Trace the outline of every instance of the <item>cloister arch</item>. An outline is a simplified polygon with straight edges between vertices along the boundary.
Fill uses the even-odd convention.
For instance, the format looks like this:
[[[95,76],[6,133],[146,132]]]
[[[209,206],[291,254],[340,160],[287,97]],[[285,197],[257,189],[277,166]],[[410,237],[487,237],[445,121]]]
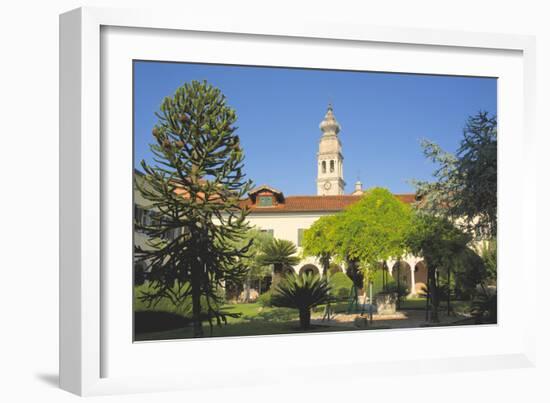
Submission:
[[[411,284],[411,266],[405,261],[400,261],[393,264],[391,272],[393,278],[396,282],[399,281],[399,284],[408,287],[410,292],[414,291]]]
[[[283,276],[285,276],[291,274],[295,274],[295,271],[292,266],[290,266],[286,265],[285,267],[284,265],[282,272]]]
[[[299,273],[300,274],[309,273],[319,275],[320,273],[319,269],[315,265],[311,264],[306,264],[300,268]]]
[[[335,263],[331,263],[329,266],[329,273],[332,275],[339,272],[343,272],[343,271],[342,267]]]
[[[421,293],[422,292],[422,288],[426,287],[427,283],[427,266],[424,260],[417,262],[414,268],[415,280],[415,290],[417,294]]]

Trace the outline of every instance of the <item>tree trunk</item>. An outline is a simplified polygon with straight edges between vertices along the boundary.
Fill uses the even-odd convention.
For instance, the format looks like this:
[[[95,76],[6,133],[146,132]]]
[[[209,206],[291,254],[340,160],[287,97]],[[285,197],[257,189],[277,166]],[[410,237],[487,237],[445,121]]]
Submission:
[[[400,259],[398,259],[397,264],[397,290],[398,294],[397,301],[397,305],[396,307],[398,311],[400,308],[401,297],[400,290],[400,271],[401,263]]]
[[[428,275],[429,279],[428,280],[430,284],[430,290],[429,290],[431,306],[431,314],[430,323],[439,323],[438,313],[439,301],[438,288],[436,278],[436,270],[432,267],[428,267]]]
[[[249,303],[250,299],[250,294],[251,282],[250,273],[248,273],[246,279],[244,287],[244,301],[245,303]]]
[[[201,303],[200,298],[201,294],[200,291],[201,285],[200,266],[194,266],[191,278],[192,296],[192,304],[193,308],[192,311],[193,337],[203,337],[204,333],[203,332],[201,317]]]
[[[281,264],[274,264],[273,276],[272,280],[271,289],[274,290],[278,284],[282,279],[283,275],[283,265]]]
[[[299,313],[299,317],[300,325],[301,329],[306,330],[310,328],[311,315],[311,311],[309,309],[305,310],[300,310]]]
[[[320,260],[321,260],[322,268],[323,270],[322,277],[328,279],[329,275],[330,261],[330,256],[324,255],[323,255]]]

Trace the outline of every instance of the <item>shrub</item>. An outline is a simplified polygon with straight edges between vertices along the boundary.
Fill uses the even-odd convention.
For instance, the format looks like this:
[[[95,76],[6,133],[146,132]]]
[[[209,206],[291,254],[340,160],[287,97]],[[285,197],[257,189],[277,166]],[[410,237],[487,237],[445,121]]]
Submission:
[[[344,299],[349,297],[353,283],[353,282],[345,273],[341,272],[336,273],[329,277],[329,282],[331,289],[331,294],[336,297],[340,299]]]
[[[478,293],[472,302],[471,310],[470,311],[475,320],[476,324],[488,324],[497,323],[497,296],[496,292],[493,294],[489,294],[485,292],[480,292],[482,293]]]
[[[285,307],[299,310],[299,315],[300,327],[305,330],[309,329],[311,317],[311,309],[317,306],[330,302],[332,299],[330,293],[330,286],[326,278],[321,278],[319,275],[305,274],[299,275],[288,275],[283,281],[279,283],[273,296],[272,301],[273,305],[279,307]]]
[[[269,290],[259,296],[256,301],[260,306],[265,307],[272,307],[272,290]]]
[[[160,298],[157,303],[151,305],[147,302],[142,301],[140,297],[143,293],[152,292],[153,288],[150,282],[146,281],[141,285],[134,287],[134,311],[137,312],[145,311],[156,312],[166,312],[176,314],[188,318],[192,317],[192,304],[191,297],[184,299],[179,305],[175,305],[169,298]],[[201,313],[207,314],[208,312],[206,297],[202,296],[201,299]],[[216,290],[216,294],[221,297],[224,290],[218,289],[220,290]]]

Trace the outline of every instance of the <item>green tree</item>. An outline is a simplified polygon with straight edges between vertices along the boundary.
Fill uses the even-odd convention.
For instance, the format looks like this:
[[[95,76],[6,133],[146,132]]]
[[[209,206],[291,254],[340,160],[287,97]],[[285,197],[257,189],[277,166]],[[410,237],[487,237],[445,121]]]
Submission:
[[[323,277],[327,277],[329,273],[329,267],[332,255],[335,253],[336,246],[335,241],[335,232],[337,228],[338,216],[336,215],[331,215],[329,216],[324,216],[316,220],[308,230],[304,231],[302,243],[302,254],[305,256],[315,256],[321,264],[323,273]]]
[[[304,273],[300,275],[291,274],[285,277],[277,286],[272,298],[272,305],[279,307],[285,307],[299,310],[299,315],[300,327],[304,330],[310,329],[311,313],[311,309],[319,305],[329,303],[332,298],[330,294],[331,289],[328,280],[319,276],[308,273]]]
[[[243,173],[244,154],[234,125],[237,119],[235,111],[227,105],[225,96],[216,88],[205,82],[194,81],[185,84],[176,90],[173,96],[164,98],[157,114],[158,121],[152,131],[154,141],[150,147],[154,156],[155,165],[142,161],[144,186],[136,180],[136,186],[142,195],[150,204],[147,208],[156,212],[156,225],[142,226],[136,223],[149,237],[147,250],[136,249],[136,258],[148,264],[148,279],[153,285],[148,292],[143,293],[140,298],[152,304],[164,298],[169,298],[176,306],[189,297],[192,301],[192,320],[195,338],[203,336],[201,312],[201,296],[207,306],[207,316],[211,327],[213,318],[219,325],[228,316],[218,308],[221,304],[220,288],[241,281],[247,270],[243,262],[249,246],[235,247],[242,239],[248,228],[245,219],[248,212],[240,208],[239,199],[245,196],[252,186]]]
[[[300,259],[296,254],[297,253],[297,249],[294,243],[290,241],[282,239],[272,238],[269,242],[265,244],[256,261],[261,265],[273,265],[273,271],[272,288],[276,286],[280,281],[282,277],[284,268],[287,266],[292,266],[299,263]]]
[[[426,263],[428,275],[427,288],[427,292],[431,310],[430,321],[434,323],[439,322],[438,313],[440,298],[440,291],[436,277],[438,273],[448,272],[451,268],[462,257],[467,258],[472,255],[466,254],[467,245],[471,238],[445,218],[426,214],[419,213],[414,216],[413,223],[409,228],[406,238],[406,242],[411,252],[418,256],[422,256]]]
[[[381,263],[391,258],[400,258],[406,251],[406,235],[412,220],[412,211],[410,206],[400,201],[385,188],[373,188],[366,192],[360,201],[345,209],[339,218],[335,237],[336,252],[340,259],[358,264],[364,278],[365,288],[372,289],[372,282],[375,270],[381,268]],[[372,291],[369,291],[370,301],[373,297]]]
[[[421,144],[425,156],[439,165],[434,174],[436,182],[412,181],[421,199],[417,206],[426,212],[438,215],[443,215],[451,219],[463,221],[465,229],[470,230],[482,239],[496,238],[497,228],[497,124],[496,117],[490,115],[486,112],[480,112],[468,118],[463,133],[463,137],[456,154],[451,154],[444,151],[435,143],[425,140]]]
[[[247,232],[246,236],[241,243],[239,247],[243,247],[250,243],[250,246],[244,259],[243,257],[243,263],[247,268],[247,272],[244,285],[245,297],[245,302],[249,302],[250,294],[251,282],[255,280],[260,282],[270,274],[270,267],[260,262],[259,257],[266,246],[271,242],[272,236],[255,228],[253,228]],[[258,292],[260,292],[260,287],[259,285]]]

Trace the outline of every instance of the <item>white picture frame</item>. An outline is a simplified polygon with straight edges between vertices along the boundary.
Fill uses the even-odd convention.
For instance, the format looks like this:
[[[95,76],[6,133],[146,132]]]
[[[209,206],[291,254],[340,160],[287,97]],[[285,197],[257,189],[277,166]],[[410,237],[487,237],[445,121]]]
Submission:
[[[313,368],[337,368],[339,373],[360,372],[364,378],[379,371],[397,374],[527,367],[535,363],[535,329],[533,319],[528,313],[514,320],[517,307],[508,285],[513,282],[506,268],[521,261],[523,278],[536,278],[534,245],[536,230],[534,201],[535,177],[534,93],[535,89],[534,38],[527,36],[360,26],[312,19],[265,22],[236,17],[221,19],[199,16],[183,20],[167,11],[82,8],[60,15],[60,382],[62,388],[80,395],[145,392],[228,385],[237,382],[242,386],[311,377],[318,379],[327,371],[308,371]],[[129,58],[174,60],[163,45],[153,52],[151,43],[173,44],[189,34],[189,51],[194,40],[203,41],[204,61],[249,64],[274,64],[267,51],[238,49],[239,43],[285,49],[300,67],[318,66],[300,58],[293,44],[302,49],[330,47],[348,58],[346,67],[360,69],[361,56],[354,67],[346,52],[383,52],[380,65],[368,64],[373,70],[439,74],[487,75],[501,70],[499,90],[499,135],[504,128],[504,145],[499,145],[499,242],[518,245],[514,252],[499,250],[499,326],[389,331],[351,332],[347,334],[252,337],[134,344],[127,336],[131,313],[126,302],[113,301],[112,294],[126,279],[106,270],[112,258],[127,262],[128,252],[114,248],[105,240],[132,230],[123,219],[106,213],[113,210],[111,204],[131,199],[131,183],[124,172],[113,165],[113,149],[121,152],[122,167],[128,160],[128,136],[109,136],[115,126],[126,133],[132,115],[128,113],[128,83],[123,76]],[[375,344],[406,337],[422,344],[439,337],[463,339],[475,333],[482,342],[478,350],[457,347],[446,352],[443,346],[429,354],[402,349],[386,355],[374,354],[363,359],[346,355],[369,336]],[[204,361],[221,356],[221,360],[235,360],[247,377],[208,368]],[[246,360],[239,360],[244,348],[267,352],[269,366],[247,366]],[[159,365],[168,363],[164,356],[185,354],[188,363],[166,365],[155,375],[143,368],[136,368],[137,361]],[[342,357],[319,357],[314,348],[329,341],[344,344]],[[302,353],[302,362],[289,363],[282,349]],[[232,42],[236,60],[216,47],[220,42]],[[535,303],[535,291],[522,296],[522,304]],[[406,63],[403,59],[419,52],[425,59]],[[116,105],[120,122],[112,121],[111,105]],[[522,191],[516,193],[502,178],[513,181]],[[337,68],[344,66],[324,61],[322,67]],[[478,57],[488,63],[467,64]],[[393,68],[383,64],[393,59]],[[500,340],[490,347],[489,340]],[[433,63],[427,72],[425,63]],[[207,49],[219,50],[208,55]]]

